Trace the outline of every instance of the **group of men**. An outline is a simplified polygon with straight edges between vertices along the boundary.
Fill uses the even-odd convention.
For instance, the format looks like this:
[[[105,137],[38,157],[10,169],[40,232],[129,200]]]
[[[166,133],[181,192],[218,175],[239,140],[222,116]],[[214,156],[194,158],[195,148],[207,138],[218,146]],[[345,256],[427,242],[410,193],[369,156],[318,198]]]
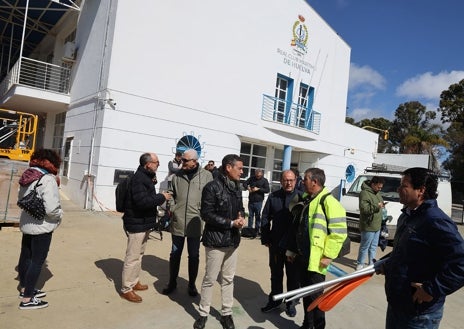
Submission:
[[[129,234],[122,278],[121,297],[132,302],[141,302],[142,298],[135,292],[149,288],[138,280],[142,258],[149,233],[155,223],[156,207],[167,201],[170,205],[172,245],[169,261],[169,282],[161,293],[170,294],[176,289],[182,252],[186,239],[188,254],[188,294],[193,297],[199,295],[195,283],[198,272],[200,242],[204,244],[206,266],[200,292],[199,315],[193,325],[194,329],[204,329],[210,312],[214,281],[220,283],[222,302],[220,323],[224,329],[235,329],[232,316],[234,277],[237,264],[237,251],[241,237],[241,229],[246,226],[240,181],[244,166],[242,158],[234,154],[226,155],[214,178],[210,170],[199,165],[198,152],[189,148],[180,155],[182,166],[173,176],[167,192],[157,193],[155,188],[158,157],[152,153],[145,153],[140,158],[140,164],[131,182],[130,197],[123,217],[125,230]],[[442,313],[445,296],[464,286],[464,242],[452,220],[436,206],[436,184],[431,183],[435,179],[427,169],[405,171],[399,190],[400,200],[405,206],[397,241],[389,260],[376,268],[377,273],[386,275],[386,291],[388,303],[387,328],[418,328],[417,324],[429,313],[434,314],[423,328],[437,328]],[[254,178],[246,181],[244,186],[249,192],[262,195],[251,200],[256,226],[261,232],[261,243],[268,248],[271,277],[271,290],[267,303],[261,310],[266,313],[281,307],[282,301],[274,301],[274,296],[283,292],[284,269],[287,277],[287,291],[324,281],[329,265],[337,256],[347,235],[345,210],[326,188],[324,171],[318,167],[305,170],[303,181],[304,192],[295,187],[298,178],[292,170],[284,170],[281,175],[281,188],[269,194],[260,218],[264,194],[269,192],[269,184],[260,170],[256,170]],[[325,328],[325,313],[316,308],[308,312],[308,307],[322,292],[303,297],[304,319],[301,329]],[[287,316],[296,316],[295,303],[285,303]]]

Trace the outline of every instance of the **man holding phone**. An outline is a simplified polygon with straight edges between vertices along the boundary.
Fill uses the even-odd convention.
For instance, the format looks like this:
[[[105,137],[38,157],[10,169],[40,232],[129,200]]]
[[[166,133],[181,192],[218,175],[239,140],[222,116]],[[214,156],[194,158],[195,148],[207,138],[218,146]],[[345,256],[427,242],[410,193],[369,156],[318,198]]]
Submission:
[[[359,197],[360,221],[359,220],[360,226],[361,238],[357,261],[356,270],[361,270],[364,266],[364,260],[368,255],[368,265],[373,264],[373,260],[376,255],[376,250],[378,245],[380,232],[382,221],[382,214],[385,204],[380,193],[384,183],[384,178],[379,176],[374,176],[370,180],[366,180],[362,185]]]

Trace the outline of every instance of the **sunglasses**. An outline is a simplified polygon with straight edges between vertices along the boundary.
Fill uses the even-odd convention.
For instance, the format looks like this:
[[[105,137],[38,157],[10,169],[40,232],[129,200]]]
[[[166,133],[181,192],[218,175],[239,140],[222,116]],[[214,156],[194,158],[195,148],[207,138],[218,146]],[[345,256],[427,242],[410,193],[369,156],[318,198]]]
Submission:
[[[196,159],[189,159],[181,158],[181,161],[184,162],[188,162]]]

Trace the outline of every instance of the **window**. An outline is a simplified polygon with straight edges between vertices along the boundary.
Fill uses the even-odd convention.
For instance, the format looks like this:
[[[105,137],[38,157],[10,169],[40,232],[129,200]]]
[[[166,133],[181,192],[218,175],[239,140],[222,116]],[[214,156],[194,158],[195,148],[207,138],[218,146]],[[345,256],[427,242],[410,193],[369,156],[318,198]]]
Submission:
[[[60,155],[61,153],[62,144],[64,132],[66,113],[67,112],[61,112],[63,113],[56,114],[55,117],[54,133],[53,138],[53,149],[57,151]]]
[[[399,202],[399,195],[397,190],[400,184],[400,178],[398,174],[398,177],[382,176],[385,180],[383,187],[380,193],[385,201],[392,201]],[[368,175],[360,175],[351,186],[347,194],[353,196],[359,196],[362,189],[362,185],[365,181],[369,180],[374,176]]]
[[[314,99],[314,88],[302,83],[301,82],[299,92],[297,109],[297,120],[296,125],[301,128],[312,129],[312,110]]]
[[[64,42],[64,43],[69,42],[73,42],[75,40],[76,34],[76,29],[75,29],[65,37]]]
[[[283,150],[281,149],[275,149],[274,154],[274,160],[272,174],[272,179],[271,186],[272,184],[271,191],[279,190],[280,186],[280,179],[282,171],[283,165]]]
[[[70,167],[72,151],[73,141],[73,137],[70,137],[66,139],[64,151],[63,162],[63,176],[69,178]]]
[[[178,142],[176,146],[176,151],[180,152],[182,153],[188,149],[193,149],[198,152],[197,153],[199,157],[201,156],[202,152],[202,147],[199,141],[195,136],[191,135],[184,135]]]
[[[275,97],[276,99],[274,113],[274,121],[283,122],[284,120],[285,110],[285,106],[287,99],[287,93],[288,83],[285,79],[278,77],[276,83]]]
[[[240,156],[243,160],[244,164],[243,173],[241,180],[243,182],[249,177],[253,176],[255,169],[266,169],[266,159],[267,147],[265,146],[255,144],[247,143],[242,142],[241,145]]]
[[[278,75],[276,80],[275,99],[274,109],[273,120],[279,122],[287,122],[290,105],[291,104],[293,84],[293,80],[289,78],[282,75]]]
[[[302,83],[300,85],[298,98],[297,115],[297,126],[303,128],[307,126],[305,124],[306,120],[306,116],[308,105],[308,90],[309,90],[308,86]]]

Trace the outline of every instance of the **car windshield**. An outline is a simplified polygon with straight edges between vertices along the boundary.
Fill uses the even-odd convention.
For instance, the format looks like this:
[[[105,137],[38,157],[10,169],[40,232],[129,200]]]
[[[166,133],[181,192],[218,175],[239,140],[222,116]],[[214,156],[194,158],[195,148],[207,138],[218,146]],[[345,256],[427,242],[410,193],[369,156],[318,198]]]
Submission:
[[[380,193],[385,201],[399,201],[399,196],[397,190],[400,184],[400,177],[383,177],[385,180],[384,185]],[[358,196],[361,191],[361,187],[364,181],[372,179],[373,175],[363,175],[359,176],[351,186],[348,192],[349,195]]]

